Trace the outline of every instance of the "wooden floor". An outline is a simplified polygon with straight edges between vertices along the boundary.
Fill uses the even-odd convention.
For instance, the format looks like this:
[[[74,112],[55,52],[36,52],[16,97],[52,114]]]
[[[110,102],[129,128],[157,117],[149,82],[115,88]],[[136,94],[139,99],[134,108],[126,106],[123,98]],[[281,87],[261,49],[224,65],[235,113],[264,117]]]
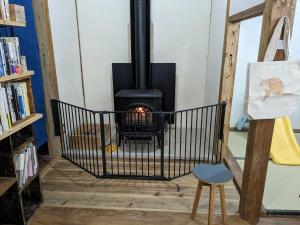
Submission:
[[[58,160],[50,164],[42,176],[42,181],[44,198],[44,202],[31,219],[29,224],[32,225],[98,225],[136,225],[141,224],[145,225],[180,224],[207,224],[208,194],[210,193],[205,188],[201,197],[199,210],[199,214],[196,221],[190,221],[190,214],[197,182],[192,175],[186,176],[175,180],[171,182],[161,181],[119,180],[115,180],[97,179],[65,160]],[[237,225],[247,224],[240,219],[237,213],[239,201],[239,195],[232,182],[225,187],[227,210],[229,215],[228,224]],[[293,225],[300,224],[300,219],[291,219],[287,220],[268,218],[263,218],[260,224],[289,225]],[[220,206],[218,197],[216,203],[217,224],[219,224]],[[178,184],[180,190],[176,189]]]

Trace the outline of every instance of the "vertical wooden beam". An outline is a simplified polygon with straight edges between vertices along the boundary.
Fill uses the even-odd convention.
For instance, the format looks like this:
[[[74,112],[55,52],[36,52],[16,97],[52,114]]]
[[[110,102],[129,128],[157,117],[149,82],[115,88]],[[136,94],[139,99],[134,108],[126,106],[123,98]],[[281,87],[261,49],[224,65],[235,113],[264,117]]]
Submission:
[[[258,121],[251,121],[250,123],[247,146],[242,185],[240,203],[240,214],[243,219],[248,221],[252,224],[256,224],[258,221],[260,216],[266,177],[269,157],[274,125],[274,120],[260,120]]]
[[[59,99],[58,87],[57,82],[55,62],[50,23],[49,14],[48,4],[48,0],[32,0],[35,18],[35,22],[39,46],[41,63],[42,67],[42,72],[44,91],[45,95],[46,115],[47,122],[48,144],[49,152],[51,156],[58,156],[60,153],[60,143],[58,138],[54,134],[54,129],[52,112],[51,107],[50,99]]]
[[[249,129],[245,163],[244,170],[240,204],[240,209],[241,217],[252,224],[256,224],[259,220],[261,210],[268,165],[274,125],[275,120],[272,119],[268,120],[251,121]],[[291,21],[291,25],[293,24],[296,2],[298,0],[266,0],[266,7],[264,12],[261,36],[259,55],[258,60],[263,61],[266,51],[268,45],[274,29],[279,19],[283,16],[288,16]],[[275,60],[284,60],[284,55],[280,51],[276,56]]]
[[[297,0],[266,0],[266,7],[263,16],[263,20],[261,36],[259,52],[258,61],[263,61],[266,51],[274,29],[279,19],[284,16],[288,16],[290,20],[291,26],[291,31],[292,33],[296,4]],[[280,50],[275,59],[276,61],[284,60],[284,55],[280,54]]]
[[[226,147],[228,142],[228,137],[230,126],[230,119],[231,113],[233,92],[234,88],[234,84],[236,69],[236,65],[238,46],[239,40],[240,26],[240,22],[232,23],[228,21],[230,9],[230,0],[227,0],[227,8],[226,23],[224,40],[223,55],[220,86],[219,95],[219,102],[226,101],[227,103],[225,116],[224,127],[224,148],[222,149],[223,157],[225,157],[224,153],[226,153],[227,149]]]

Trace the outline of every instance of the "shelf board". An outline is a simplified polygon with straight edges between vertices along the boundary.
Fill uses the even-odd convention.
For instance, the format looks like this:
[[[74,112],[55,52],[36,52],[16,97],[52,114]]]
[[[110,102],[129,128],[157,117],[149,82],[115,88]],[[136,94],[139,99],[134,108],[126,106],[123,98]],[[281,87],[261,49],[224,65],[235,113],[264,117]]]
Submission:
[[[6,138],[22,129],[27,126],[32,124],[43,117],[43,115],[41,114],[33,114],[29,116],[28,117],[17,122],[14,125],[9,131],[3,132],[0,136],[0,141]]]
[[[36,174],[33,176],[28,178],[28,179],[24,185],[23,185],[19,188],[19,192],[23,192],[32,182],[33,180],[39,176],[39,169]]]
[[[0,19],[0,26],[11,26],[22,27],[26,27],[26,23],[24,23],[13,21]]]
[[[15,184],[16,180],[16,178],[12,177],[0,177],[0,196],[2,196],[9,188]]]
[[[0,83],[9,82],[15,81],[18,80],[26,79],[33,75],[34,75],[34,71],[24,71],[23,73],[17,74],[8,75],[6,76],[0,77]]]
[[[18,154],[19,153],[26,148],[29,144],[34,142],[34,136],[32,135],[22,140],[22,142],[20,144],[13,148],[15,154]]]

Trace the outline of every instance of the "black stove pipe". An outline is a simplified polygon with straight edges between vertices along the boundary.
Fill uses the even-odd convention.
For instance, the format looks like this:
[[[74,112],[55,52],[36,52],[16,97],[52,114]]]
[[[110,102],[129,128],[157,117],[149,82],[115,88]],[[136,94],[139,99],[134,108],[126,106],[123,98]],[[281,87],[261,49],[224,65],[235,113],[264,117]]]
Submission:
[[[130,4],[131,10],[131,50],[133,70],[136,83],[136,89],[145,90],[149,88],[150,60],[150,0],[131,0]]]

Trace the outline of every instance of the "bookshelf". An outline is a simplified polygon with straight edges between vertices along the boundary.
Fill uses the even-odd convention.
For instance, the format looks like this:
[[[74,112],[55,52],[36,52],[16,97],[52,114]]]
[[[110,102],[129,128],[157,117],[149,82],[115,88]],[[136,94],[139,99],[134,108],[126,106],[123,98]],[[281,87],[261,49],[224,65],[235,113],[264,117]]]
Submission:
[[[39,168],[37,168],[37,172],[32,176],[28,177],[25,183],[21,185],[18,183],[18,179],[16,167],[17,155],[21,153],[30,143],[34,143],[34,133],[33,124],[44,116],[43,115],[35,112],[34,101],[34,96],[32,90],[32,86],[31,79],[34,74],[34,71],[23,71],[22,73],[9,75],[0,77],[0,83],[2,87],[7,84],[13,84],[17,82],[25,83],[28,102],[28,109],[30,113],[25,118],[17,120],[9,129],[1,133],[0,134],[0,213],[0,224],[8,224],[25,225],[36,208],[42,201],[42,197],[40,183],[40,177]],[[0,19],[0,26],[10,26],[25,27],[26,23],[21,23],[10,21],[5,21]]]

